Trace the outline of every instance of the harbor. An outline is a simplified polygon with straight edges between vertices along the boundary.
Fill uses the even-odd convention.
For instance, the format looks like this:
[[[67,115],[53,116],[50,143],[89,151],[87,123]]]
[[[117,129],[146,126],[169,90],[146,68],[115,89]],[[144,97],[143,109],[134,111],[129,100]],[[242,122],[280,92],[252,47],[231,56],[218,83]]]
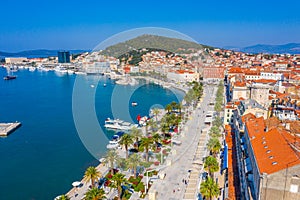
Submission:
[[[14,123],[0,123],[0,136],[7,136],[13,132],[22,125],[21,124],[20,122],[16,122]]]

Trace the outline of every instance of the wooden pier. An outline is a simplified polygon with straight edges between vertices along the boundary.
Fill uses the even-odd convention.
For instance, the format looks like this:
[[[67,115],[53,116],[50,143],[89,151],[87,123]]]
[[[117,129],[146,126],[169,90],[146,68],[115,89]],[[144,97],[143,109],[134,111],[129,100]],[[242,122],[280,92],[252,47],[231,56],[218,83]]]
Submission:
[[[7,136],[14,131],[19,127],[21,126],[21,123],[20,122],[16,122],[14,123],[0,123],[0,136]]]

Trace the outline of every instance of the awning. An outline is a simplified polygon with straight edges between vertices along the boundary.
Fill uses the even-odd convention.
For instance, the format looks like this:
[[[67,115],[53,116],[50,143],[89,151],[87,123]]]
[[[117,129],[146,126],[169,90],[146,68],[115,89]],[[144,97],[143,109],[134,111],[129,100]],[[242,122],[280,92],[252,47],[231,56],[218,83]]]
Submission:
[[[225,145],[223,153],[223,163],[222,170],[229,168],[228,167],[228,147],[229,146]]]
[[[244,161],[246,174],[247,173],[249,172],[252,171],[252,168],[249,156],[248,159],[247,157]]]

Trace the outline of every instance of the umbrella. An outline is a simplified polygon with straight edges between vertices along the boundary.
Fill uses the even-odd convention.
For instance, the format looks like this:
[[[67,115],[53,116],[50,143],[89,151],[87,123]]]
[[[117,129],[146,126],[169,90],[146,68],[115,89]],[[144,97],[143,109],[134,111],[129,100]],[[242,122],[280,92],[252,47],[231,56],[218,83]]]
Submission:
[[[72,185],[73,187],[77,187],[81,185],[81,182],[77,181],[73,182]]]

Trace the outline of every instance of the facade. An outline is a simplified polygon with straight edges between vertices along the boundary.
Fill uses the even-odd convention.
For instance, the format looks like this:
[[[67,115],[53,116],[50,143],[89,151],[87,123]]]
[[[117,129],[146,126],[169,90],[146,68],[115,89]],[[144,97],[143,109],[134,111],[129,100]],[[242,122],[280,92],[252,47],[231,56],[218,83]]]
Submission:
[[[174,71],[169,71],[167,74],[167,78],[170,80],[177,82],[191,82],[195,81],[198,82],[199,80],[199,73],[194,72],[190,71],[182,70],[178,70]]]
[[[58,54],[58,63],[70,63],[70,52],[68,51],[59,51]]]
[[[29,60],[25,57],[6,57],[5,59],[5,63],[8,64],[16,64],[26,62]]]
[[[206,67],[204,68],[203,69],[203,80],[207,81],[210,80],[220,80],[224,79],[225,73],[224,75],[225,69],[221,67]]]
[[[267,79],[278,80],[282,80],[284,79],[284,75],[282,73],[266,72],[261,72],[260,77],[261,75],[261,79]]]

